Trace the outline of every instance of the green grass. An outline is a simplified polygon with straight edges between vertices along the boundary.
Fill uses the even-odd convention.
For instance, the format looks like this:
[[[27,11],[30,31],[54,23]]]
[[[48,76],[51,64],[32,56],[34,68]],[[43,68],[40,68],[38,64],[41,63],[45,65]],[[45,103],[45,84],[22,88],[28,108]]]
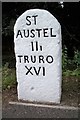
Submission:
[[[80,68],[78,68],[74,70],[69,70],[63,71],[63,76],[67,76],[65,77],[69,76],[73,76],[80,77]]]
[[[2,71],[2,89],[6,89],[6,88],[10,89],[12,86],[16,84],[16,76],[15,69],[13,68],[9,69],[11,68],[8,68],[8,64],[5,64],[5,66],[3,66]]]

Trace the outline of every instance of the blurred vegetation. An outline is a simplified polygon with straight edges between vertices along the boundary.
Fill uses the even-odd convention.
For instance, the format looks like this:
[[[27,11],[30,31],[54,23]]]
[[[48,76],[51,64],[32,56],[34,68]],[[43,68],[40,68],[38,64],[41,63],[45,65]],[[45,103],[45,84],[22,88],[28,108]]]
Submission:
[[[7,63],[3,66],[2,71],[2,88],[3,90],[7,88],[9,89],[15,85],[16,85],[16,73],[14,72],[16,72],[15,69],[15,68],[10,69],[9,67],[8,69],[8,63]]]
[[[62,64],[63,76],[80,76],[80,51],[77,50],[76,52],[75,50],[74,57],[73,59],[69,59],[67,56],[67,48],[65,47],[62,52]]]

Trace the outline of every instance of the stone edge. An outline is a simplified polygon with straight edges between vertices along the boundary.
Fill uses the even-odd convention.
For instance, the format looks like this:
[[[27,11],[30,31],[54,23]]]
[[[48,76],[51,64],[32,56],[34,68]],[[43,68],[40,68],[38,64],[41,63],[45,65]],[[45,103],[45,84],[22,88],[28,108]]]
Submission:
[[[80,109],[80,108],[71,106],[67,106],[55,105],[48,105],[44,104],[46,105],[42,104],[29,103],[15,102],[9,102],[10,105],[20,105],[24,106],[28,107],[26,106],[32,107],[36,107],[49,108],[57,109],[61,109],[66,110],[64,109],[69,110],[76,110]]]

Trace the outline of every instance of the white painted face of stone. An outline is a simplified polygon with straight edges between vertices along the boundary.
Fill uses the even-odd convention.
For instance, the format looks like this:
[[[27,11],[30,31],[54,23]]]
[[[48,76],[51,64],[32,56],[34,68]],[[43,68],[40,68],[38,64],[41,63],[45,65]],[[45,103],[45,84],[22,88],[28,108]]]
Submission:
[[[15,46],[16,66],[16,70],[18,86],[18,99],[33,101],[42,102],[47,102],[60,103],[61,93],[61,28],[59,23],[55,17],[52,14],[45,10],[37,9],[32,9],[25,12],[17,19],[14,29],[14,40]]]

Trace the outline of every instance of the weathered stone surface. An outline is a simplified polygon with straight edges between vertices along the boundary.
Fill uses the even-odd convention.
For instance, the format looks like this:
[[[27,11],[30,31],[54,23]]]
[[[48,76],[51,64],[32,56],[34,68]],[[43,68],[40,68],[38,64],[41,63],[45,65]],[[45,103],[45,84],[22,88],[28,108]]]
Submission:
[[[14,36],[16,63],[16,72],[18,84],[18,99],[33,101],[42,102],[47,102],[60,103],[61,95],[61,75],[62,71],[61,64],[61,27],[59,23],[56,19],[52,14],[45,10],[37,9],[32,9],[25,12],[18,18],[14,27]]]

